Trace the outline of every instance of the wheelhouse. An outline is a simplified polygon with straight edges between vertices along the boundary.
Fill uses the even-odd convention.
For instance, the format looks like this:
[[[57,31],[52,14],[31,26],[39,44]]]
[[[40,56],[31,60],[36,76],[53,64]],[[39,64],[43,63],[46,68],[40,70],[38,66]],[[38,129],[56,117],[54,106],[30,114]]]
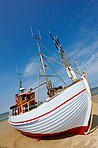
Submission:
[[[28,92],[24,93],[18,94],[15,95],[16,101],[15,99],[16,106],[22,105],[30,101],[31,103],[31,99],[33,102],[32,103],[34,106],[35,104],[35,100],[34,97],[35,99],[35,92]],[[32,99],[34,99],[33,101]]]
[[[30,92],[30,91],[25,93],[21,92],[21,94],[16,94],[15,97],[15,102],[16,104],[15,105],[10,107],[10,109],[9,114],[12,115],[18,115],[24,113],[33,109],[37,107],[38,106],[34,104],[36,104],[35,99],[35,92]]]

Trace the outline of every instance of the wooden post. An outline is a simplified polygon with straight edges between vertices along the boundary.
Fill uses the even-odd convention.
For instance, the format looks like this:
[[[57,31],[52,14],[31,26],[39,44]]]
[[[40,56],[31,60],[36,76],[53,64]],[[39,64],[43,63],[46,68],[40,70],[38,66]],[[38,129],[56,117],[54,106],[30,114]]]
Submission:
[[[17,116],[18,114],[18,106],[17,108]]]
[[[36,37],[38,47],[41,60],[44,72],[47,85],[47,89],[49,89],[49,86],[47,76],[44,64],[43,59],[42,57],[40,48],[39,43],[37,38]]]
[[[53,87],[53,89],[55,93],[57,93],[57,89],[56,91],[54,84]]]
[[[38,93],[37,100],[37,104],[39,101],[39,79],[40,67],[40,58],[39,56],[39,60],[38,71]]]
[[[80,73],[82,74],[82,73],[79,66],[77,62],[77,58],[75,61],[79,70]]]
[[[21,113],[23,113],[23,106],[21,104]]]
[[[37,43],[39,52],[40,57],[43,68],[43,69],[45,76],[46,82],[47,86],[46,84],[47,88],[47,89],[50,95],[50,92],[49,85],[46,72],[43,60],[41,53],[41,52],[38,40],[37,35],[34,37],[33,35],[33,38],[36,38]]]
[[[28,103],[28,112],[29,110],[29,101]]]

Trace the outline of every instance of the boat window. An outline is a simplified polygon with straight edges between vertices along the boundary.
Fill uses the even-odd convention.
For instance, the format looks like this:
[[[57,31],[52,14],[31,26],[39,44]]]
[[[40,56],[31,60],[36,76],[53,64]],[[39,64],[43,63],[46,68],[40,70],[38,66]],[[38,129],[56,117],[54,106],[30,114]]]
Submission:
[[[32,99],[36,96],[35,95],[33,92],[31,95],[31,99]]]
[[[21,101],[21,97],[19,95],[18,100],[19,103]]]
[[[27,100],[30,100],[30,95],[27,95]]]
[[[22,98],[22,100],[26,100],[26,95],[23,95]]]

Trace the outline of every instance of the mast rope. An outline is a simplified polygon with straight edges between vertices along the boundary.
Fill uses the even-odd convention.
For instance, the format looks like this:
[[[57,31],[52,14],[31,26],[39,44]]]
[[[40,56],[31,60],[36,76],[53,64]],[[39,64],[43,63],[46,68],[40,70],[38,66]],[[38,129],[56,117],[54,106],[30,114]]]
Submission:
[[[47,58],[55,62],[56,63],[57,63],[66,68],[66,66],[61,63],[57,61],[52,59],[52,58],[47,57],[47,56],[42,54],[42,56]],[[70,69],[77,73],[81,75],[80,71],[79,73],[77,69],[75,70],[71,68]]]
[[[53,55],[58,58],[60,58],[58,56],[53,53],[43,45],[40,43],[40,45]]]
[[[44,59],[52,69],[57,75],[66,86],[68,85],[63,81],[63,80],[57,73],[49,63],[45,58],[46,57],[43,57]]]

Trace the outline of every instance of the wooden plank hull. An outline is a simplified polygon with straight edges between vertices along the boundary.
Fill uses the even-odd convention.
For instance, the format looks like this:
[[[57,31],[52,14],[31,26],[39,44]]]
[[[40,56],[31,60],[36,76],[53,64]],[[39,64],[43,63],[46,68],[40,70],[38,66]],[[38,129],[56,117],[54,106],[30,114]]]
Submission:
[[[16,129],[27,135],[34,136],[45,136],[54,135],[66,132],[69,132],[77,134],[84,134],[84,132],[86,129],[88,125],[88,122],[90,117],[92,104],[90,98],[88,97],[91,96],[88,83],[86,79],[82,76],[83,80],[83,82],[82,84],[82,81],[80,81],[76,83],[64,90],[59,94],[49,101],[44,103],[35,109],[28,112],[24,113],[20,115],[13,116],[9,116],[9,123],[13,125]],[[83,85],[84,82],[85,85],[86,86]]]

